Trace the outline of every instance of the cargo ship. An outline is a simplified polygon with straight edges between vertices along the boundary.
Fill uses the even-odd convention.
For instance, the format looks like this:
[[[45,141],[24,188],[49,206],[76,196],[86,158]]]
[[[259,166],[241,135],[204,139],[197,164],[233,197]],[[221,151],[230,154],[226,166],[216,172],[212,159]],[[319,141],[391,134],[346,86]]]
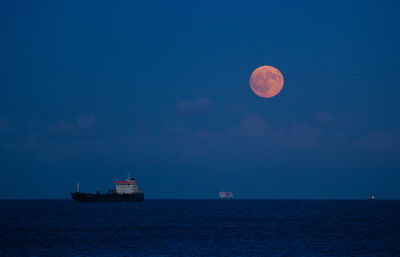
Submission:
[[[228,191],[227,192],[223,191],[219,192],[219,198],[224,200],[229,199],[233,199],[233,193]]]
[[[94,193],[84,193],[80,192],[79,187],[79,183],[77,183],[77,188],[76,192],[70,194],[73,199],[78,202],[140,202],[144,200],[144,194],[139,188],[134,178],[130,178],[129,173],[127,179],[124,181],[114,181],[115,186],[115,190],[110,189],[107,193],[102,193],[98,192]]]

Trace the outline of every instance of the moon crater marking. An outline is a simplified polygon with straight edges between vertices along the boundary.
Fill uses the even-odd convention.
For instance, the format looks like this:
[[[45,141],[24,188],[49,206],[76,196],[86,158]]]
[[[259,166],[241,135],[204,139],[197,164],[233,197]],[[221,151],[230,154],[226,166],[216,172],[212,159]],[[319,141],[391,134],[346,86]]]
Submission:
[[[264,98],[270,98],[276,95],[282,90],[284,81],[282,74],[279,70],[271,66],[262,66],[253,71],[250,77],[250,86],[253,92],[257,95]]]

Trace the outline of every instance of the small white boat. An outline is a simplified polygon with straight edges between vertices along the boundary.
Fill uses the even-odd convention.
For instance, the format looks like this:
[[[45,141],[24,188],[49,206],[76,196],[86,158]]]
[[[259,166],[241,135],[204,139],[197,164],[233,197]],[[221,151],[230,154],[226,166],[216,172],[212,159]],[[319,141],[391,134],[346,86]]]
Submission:
[[[220,192],[219,193],[219,198],[222,199],[233,199],[233,193],[228,191],[222,191]]]

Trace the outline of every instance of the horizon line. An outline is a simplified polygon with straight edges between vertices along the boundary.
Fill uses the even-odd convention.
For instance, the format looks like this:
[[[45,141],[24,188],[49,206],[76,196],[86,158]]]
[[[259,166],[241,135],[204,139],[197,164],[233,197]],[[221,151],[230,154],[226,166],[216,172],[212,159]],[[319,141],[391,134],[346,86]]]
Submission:
[[[319,200],[323,201],[338,200],[344,200],[342,201],[350,200],[348,201],[354,200],[358,200],[362,201],[364,200],[368,201],[387,200],[400,200],[400,198],[378,198],[373,199],[365,198],[236,198],[230,199],[210,198],[147,198],[144,200],[218,200],[225,201],[246,200],[312,200]],[[73,201],[73,199],[69,198],[1,198],[0,196],[0,200],[69,200]]]

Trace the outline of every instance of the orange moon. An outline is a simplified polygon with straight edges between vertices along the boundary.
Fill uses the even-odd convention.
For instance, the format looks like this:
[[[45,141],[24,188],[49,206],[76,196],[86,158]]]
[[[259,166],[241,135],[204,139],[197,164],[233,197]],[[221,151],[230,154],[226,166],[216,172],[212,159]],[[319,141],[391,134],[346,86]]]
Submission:
[[[249,83],[252,90],[255,94],[261,97],[266,98],[270,98],[275,96],[282,90],[284,82],[283,76],[279,70],[271,66],[261,66],[252,72]]]

